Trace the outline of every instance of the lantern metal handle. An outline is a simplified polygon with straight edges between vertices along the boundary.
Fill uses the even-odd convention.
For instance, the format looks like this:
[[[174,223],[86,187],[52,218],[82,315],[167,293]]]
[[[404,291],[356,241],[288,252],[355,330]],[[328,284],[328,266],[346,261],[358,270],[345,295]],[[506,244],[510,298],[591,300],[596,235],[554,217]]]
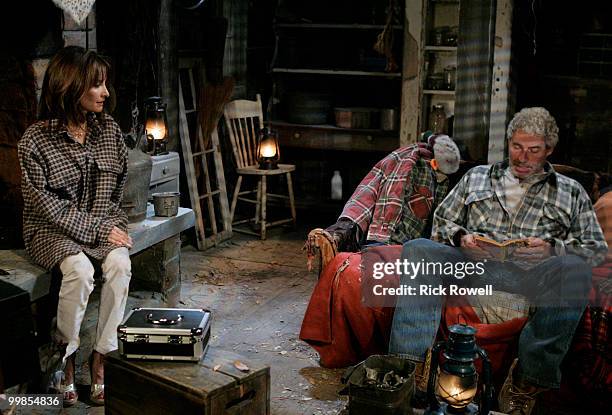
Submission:
[[[490,361],[487,354],[485,350],[477,346],[476,351],[481,359],[482,360],[483,380],[482,384],[483,386],[483,390],[479,414],[488,414],[492,406],[494,397],[494,393],[493,386],[491,383],[491,366]]]
[[[446,348],[446,342],[437,342],[433,347],[431,353],[430,371],[429,376],[427,390],[427,396],[429,403],[429,410],[426,412],[429,414],[443,414],[440,404],[436,398],[435,393],[436,380],[436,376],[435,372],[438,368],[439,354],[442,351]]]

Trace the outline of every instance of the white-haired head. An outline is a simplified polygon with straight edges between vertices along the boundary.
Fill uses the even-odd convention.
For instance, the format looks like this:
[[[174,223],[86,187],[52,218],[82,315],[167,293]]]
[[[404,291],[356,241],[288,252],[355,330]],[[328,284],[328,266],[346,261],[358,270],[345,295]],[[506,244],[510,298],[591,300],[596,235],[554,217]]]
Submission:
[[[527,133],[543,137],[548,148],[552,149],[558,144],[558,128],[554,118],[544,107],[532,107],[528,108],[524,108],[514,115],[507,128],[507,140],[511,139],[514,133],[519,130]]]

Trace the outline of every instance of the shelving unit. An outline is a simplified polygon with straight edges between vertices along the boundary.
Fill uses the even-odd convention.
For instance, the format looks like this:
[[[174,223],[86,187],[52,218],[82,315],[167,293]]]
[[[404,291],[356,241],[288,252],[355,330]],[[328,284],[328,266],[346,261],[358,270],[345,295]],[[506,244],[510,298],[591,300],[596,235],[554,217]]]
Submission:
[[[456,74],[457,60],[457,46],[460,2],[448,0],[430,0],[426,2],[424,36],[426,43],[423,48],[422,88],[421,103],[422,101],[421,126],[422,131],[430,129],[430,115],[434,104],[443,104],[448,118],[454,116],[455,93],[454,88],[456,80],[456,76],[451,77],[451,86],[448,84],[444,70],[454,68]],[[444,89],[432,89],[430,83],[430,77],[435,74],[443,77]],[[454,41],[445,38],[449,32],[455,32]]]
[[[426,89],[422,91],[424,95],[448,95],[453,96],[455,95],[455,91],[453,90],[430,90]]]
[[[277,23],[277,28],[290,28],[331,29],[362,29],[366,30],[375,29],[383,29],[386,25],[364,24],[342,24],[320,23]],[[394,30],[403,29],[403,26],[399,25],[393,25],[392,27]]]
[[[361,71],[340,70],[328,69],[316,69],[294,68],[282,68],[278,67],[272,69],[272,72],[279,73],[313,74],[330,75],[338,75],[361,76],[384,77],[399,78],[403,75],[399,72],[383,72]]]
[[[348,1],[304,3],[298,0],[288,0],[283,3],[285,9],[278,13],[275,21],[276,45],[271,70],[273,89],[271,102],[268,106],[268,117],[271,127],[278,132],[282,159],[297,165],[295,184],[297,205],[312,207],[325,206],[340,210],[343,202],[373,165],[387,154],[400,146],[400,115],[402,103],[402,93],[404,37],[404,0],[396,0],[393,22],[387,22],[388,1],[372,0],[357,3]],[[336,125],[335,108],[372,108],[367,128],[343,128]],[[378,37],[384,30],[394,38],[390,50],[397,67],[390,68],[388,59],[372,49]],[[334,170],[340,170],[343,180],[343,201],[330,202],[328,189]],[[383,109],[394,113],[397,119],[392,129],[382,128],[378,111]]]

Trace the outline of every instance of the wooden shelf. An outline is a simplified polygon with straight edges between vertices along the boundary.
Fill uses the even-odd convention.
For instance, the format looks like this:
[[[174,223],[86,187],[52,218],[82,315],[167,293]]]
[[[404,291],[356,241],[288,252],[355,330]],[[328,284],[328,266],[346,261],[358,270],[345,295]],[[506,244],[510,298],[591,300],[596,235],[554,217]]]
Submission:
[[[394,72],[390,73],[384,72],[357,71],[347,70],[316,69],[281,68],[272,68],[272,72],[279,73],[307,74],[339,75],[358,76],[384,77],[387,78],[401,78],[401,72]]]
[[[269,124],[279,133],[279,143],[281,147],[288,147],[305,149],[368,152],[380,152],[387,153],[399,148],[398,132],[376,130],[354,129],[346,129],[328,125],[305,125],[274,121]]]
[[[319,29],[349,29],[366,30],[379,29],[381,30],[385,28],[385,25],[365,24],[344,24],[322,23],[277,23],[275,27],[284,28],[296,28]],[[400,25],[393,25],[392,28],[396,30],[400,30],[404,27]]]
[[[440,46],[426,45],[424,48],[425,51],[438,52],[456,52],[458,47],[454,46]]]
[[[393,131],[377,129],[367,129],[345,128],[340,127],[328,124],[321,124],[313,125],[292,123],[280,120],[269,121],[270,126],[275,127],[297,128],[313,130],[317,130],[341,133],[382,136],[390,136],[397,137],[399,131]]]
[[[453,90],[431,90],[425,89],[424,91],[423,89],[423,94],[434,95],[449,95],[453,96],[455,95],[455,91]]]

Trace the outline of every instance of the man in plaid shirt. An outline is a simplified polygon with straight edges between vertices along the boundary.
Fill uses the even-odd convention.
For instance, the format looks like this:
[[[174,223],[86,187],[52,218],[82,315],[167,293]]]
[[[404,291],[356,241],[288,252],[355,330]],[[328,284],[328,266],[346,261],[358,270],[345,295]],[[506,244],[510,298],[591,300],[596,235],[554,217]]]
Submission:
[[[402,259],[412,263],[479,264],[484,271],[458,280],[451,275],[422,274],[401,276],[401,283],[419,289],[420,284],[474,286],[491,284],[493,289],[523,294],[537,307],[522,331],[519,341],[519,358],[514,363],[499,396],[500,412],[529,415],[535,404],[536,396],[544,390],[559,387],[561,379],[560,365],[569,348],[575,330],[587,304],[591,281],[591,266],[599,264],[607,253],[607,245],[586,191],[575,181],[556,172],[547,160],[558,141],[558,130],[554,118],[543,108],[525,108],[514,116],[507,129],[509,160],[488,166],[478,166],[469,171],[443,201],[434,213],[432,240],[418,239],[404,244]],[[431,346],[438,329],[444,296],[399,296],[393,322],[389,352],[402,354],[421,363],[427,350]],[[476,235],[486,236],[499,242],[518,238],[526,240],[528,245],[513,252],[513,261],[499,262],[477,244]]]

